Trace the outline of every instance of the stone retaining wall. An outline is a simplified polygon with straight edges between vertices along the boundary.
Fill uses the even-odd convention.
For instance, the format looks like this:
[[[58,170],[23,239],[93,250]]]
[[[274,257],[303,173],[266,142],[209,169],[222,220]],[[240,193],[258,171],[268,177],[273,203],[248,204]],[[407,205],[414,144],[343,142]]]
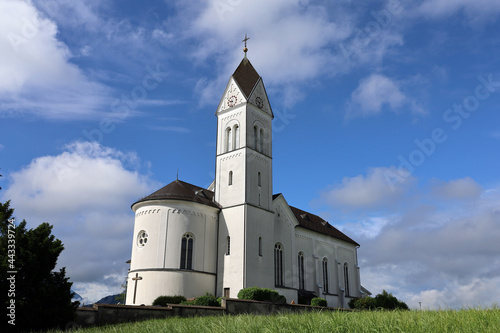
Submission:
[[[171,304],[167,307],[149,306],[113,305],[103,304],[94,304],[93,308],[78,308],[75,317],[75,323],[71,326],[80,327],[99,326],[153,319],[162,319],[172,317],[215,316],[226,314],[232,315],[241,314],[253,314],[264,315],[284,313],[293,313],[318,310],[349,311],[345,309],[316,307],[315,306],[288,304],[276,304],[269,302],[223,298],[221,303],[222,307],[215,307]]]

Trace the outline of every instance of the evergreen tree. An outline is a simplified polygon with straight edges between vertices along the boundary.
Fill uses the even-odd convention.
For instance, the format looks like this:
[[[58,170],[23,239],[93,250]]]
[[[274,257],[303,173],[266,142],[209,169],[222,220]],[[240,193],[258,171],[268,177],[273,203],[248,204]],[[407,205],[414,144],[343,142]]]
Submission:
[[[65,267],[58,271],[53,271],[56,265],[58,257],[64,248],[63,243],[52,234],[52,226],[47,223],[41,223],[37,228],[27,230],[25,220],[18,224],[14,222],[13,217],[14,209],[10,207],[10,201],[0,204],[0,293],[2,308],[7,312],[7,316],[3,315],[3,323],[7,325],[8,331],[17,331],[40,330],[56,327],[64,328],[66,324],[73,320],[75,310],[79,303],[70,301],[74,295],[71,291],[72,284],[65,275]]]

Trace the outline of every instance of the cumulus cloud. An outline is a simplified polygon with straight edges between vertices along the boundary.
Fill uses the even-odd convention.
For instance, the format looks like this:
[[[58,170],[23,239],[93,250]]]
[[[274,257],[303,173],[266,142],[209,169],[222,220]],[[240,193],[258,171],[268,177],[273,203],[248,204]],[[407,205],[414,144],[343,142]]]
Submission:
[[[9,114],[23,112],[32,113],[42,117],[55,118],[71,118],[88,117],[109,103],[106,96],[110,89],[100,84],[89,80],[79,68],[70,62],[72,55],[68,47],[57,38],[58,29],[56,23],[43,16],[30,1],[4,0],[0,6],[0,49],[4,50],[0,54],[0,98],[2,102],[0,106],[0,114]]]
[[[321,194],[321,201],[338,208],[347,209],[362,209],[388,207],[395,204],[401,200],[411,187],[414,178],[410,176],[406,177],[404,182],[393,182],[394,175],[406,175],[406,173],[394,167],[388,168],[380,167],[382,168],[371,168],[366,176],[360,175],[353,177],[347,177],[343,178],[342,183],[332,189],[325,191]]]
[[[212,0],[186,5],[184,18],[179,20],[187,25],[182,38],[193,38],[199,41],[191,57],[198,63],[206,63],[207,59],[213,59],[221,74],[214,80],[200,79],[198,93],[204,99],[208,98],[213,102],[214,92],[219,91],[227,81],[227,75],[232,73],[244,54],[236,41],[242,40],[245,33],[249,32],[248,56],[268,85],[276,87],[279,93],[289,91],[291,86],[296,87],[316,79],[334,76],[346,72],[360,64],[370,64],[379,63],[385,56],[388,50],[397,45],[402,45],[402,38],[396,29],[380,28],[379,33],[371,38],[368,45],[357,45],[356,31],[360,31],[361,17],[367,8],[356,8],[345,2],[330,2],[277,0],[271,2],[263,0],[251,1],[225,1]],[[283,94],[283,103],[295,103],[287,99],[297,97]],[[255,21],[248,17],[259,17]]]
[[[463,13],[472,24],[484,24],[484,22],[499,14],[500,14],[500,3],[495,0],[480,0],[476,1],[462,0],[425,0],[418,5],[415,11],[418,15],[421,15],[427,18],[439,18],[445,16],[455,15],[458,13]]]
[[[382,74],[373,74],[361,80],[357,88],[352,92],[350,101],[348,107],[347,117],[370,116],[378,114],[384,111],[385,108],[397,113],[405,107],[410,109],[414,113],[423,113],[422,109],[418,105],[418,104],[406,95],[402,90],[402,84]]]
[[[105,295],[96,293],[99,288],[119,292],[128,268],[125,262],[130,256],[130,245],[134,219],[129,205],[139,198],[150,193],[159,186],[139,173],[140,162],[134,153],[126,153],[94,143],[86,142],[76,142],[66,146],[64,152],[56,156],[45,156],[34,159],[28,166],[10,175],[11,184],[3,194],[4,200],[11,199],[17,219],[25,218],[31,228],[46,221],[54,226],[53,234],[66,246],[59,259],[58,267],[66,266],[68,275],[75,284],[75,290],[82,296],[94,301]]]
[[[465,178],[454,180],[447,182],[436,182],[433,187],[433,192],[439,197],[445,199],[473,199],[478,198],[481,193],[483,189],[479,184],[469,177],[465,177]]]
[[[396,188],[399,193],[395,198],[384,187],[384,168],[372,169],[365,175],[344,179],[342,183],[322,194],[321,200],[335,211],[345,211],[341,218],[336,219],[339,227],[362,245],[359,250],[362,284],[376,294],[383,289],[390,291],[416,309],[420,301],[425,308],[456,307],[475,305],[491,305],[499,301],[491,291],[500,288],[500,253],[497,245],[500,238],[500,190],[498,186],[486,189],[469,177],[446,181],[433,180],[430,187],[418,187],[417,179],[413,179],[414,185],[410,192],[408,187]]]

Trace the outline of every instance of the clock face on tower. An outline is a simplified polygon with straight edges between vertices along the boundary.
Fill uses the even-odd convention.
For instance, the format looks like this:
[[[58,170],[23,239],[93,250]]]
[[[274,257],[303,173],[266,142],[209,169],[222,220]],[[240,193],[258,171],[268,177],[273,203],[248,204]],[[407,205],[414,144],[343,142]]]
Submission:
[[[227,100],[227,106],[230,107],[234,107],[232,106],[236,105],[237,101],[237,97],[234,95],[230,96]]]
[[[261,109],[262,109],[264,105],[263,101],[261,97],[256,97],[255,102],[256,102],[256,106]]]

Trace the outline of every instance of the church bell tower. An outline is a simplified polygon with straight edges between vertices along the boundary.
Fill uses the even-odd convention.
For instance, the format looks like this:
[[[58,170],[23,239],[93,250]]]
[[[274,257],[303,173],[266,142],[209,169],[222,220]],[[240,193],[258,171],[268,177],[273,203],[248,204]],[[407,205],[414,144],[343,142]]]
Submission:
[[[271,123],[273,115],[262,80],[246,56],[231,77],[218,107],[216,115],[218,119],[217,134],[217,155],[215,193],[215,200],[224,207],[247,203],[259,207],[270,209],[272,197],[272,128]]]
[[[217,120],[217,131],[215,201],[221,205],[219,241],[222,246],[219,251],[219,261],[224,276],[218,287],[223,289],[222,294],[235,298],[240,289],[255,285],[272,287],[272,282],[255,281],[262,269],[262,274],[268,275],[272,268],[269,252],[265,259],[262,255],[265,240],[271,240],[273,230],[272,193],[272,124],[273,114],[262,79],[246,56],[247,51],[245,38],[244,58],[230,78],[216,112]]]

